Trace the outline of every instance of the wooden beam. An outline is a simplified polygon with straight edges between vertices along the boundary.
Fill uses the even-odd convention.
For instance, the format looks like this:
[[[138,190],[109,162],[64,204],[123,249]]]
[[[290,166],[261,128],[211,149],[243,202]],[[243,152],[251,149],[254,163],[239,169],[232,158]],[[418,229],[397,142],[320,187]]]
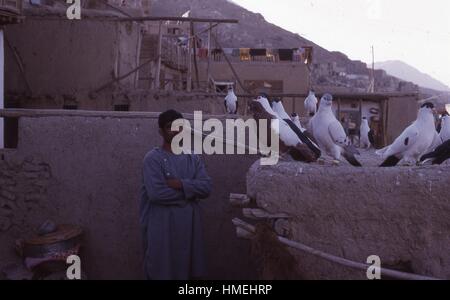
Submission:
[[[146,65],[154,61],[154,59],[150,59],[143,63],[141,65],[125,74],[105,84],[99,88],[94,91],[94,93],[97,93],[103,90],[112,84],[113,84],[120,81],[141,69],[142,68]]]
[[[121,13],[122,14],[130,18],[132,18],[134,17],[130,14],[129,14],[121,9],[109,3],[105,0],[100,0],[100,2],[101,2],[106,6]]]
[[[33,91],[29,82],[26,76],[26,73],[21,59],[19,53],[18,53],[16,48],[12,47],[4,32],[4,43],[5,41],[7,45],[11,52],[12,52],[17,65],[19,68],[20,73],[24,81],[26,87],[31,96],[32,94],[33,96]]]
[[[183,22],[204,23],[221,23],[236,24],[240,22],[236,19],[222,19],[200,18],[195,18],[173,17],[150,17],[146,16],[148,17],[138,17],[118,18],[114,18],[114,20],[126,22],[131,21],[172,21]]]
[[[19,118],[23,117],[30,118],[53,117],[88,117],[101,118],[105,117],[129,119],[138,119],[143,118],[154,119],[158,119],[160,112],[133,112],[97,111],[75,110],[59,110],[21,109],[0,109],[0,118]],[[224,121],[230,118],[230,116],[224,115],[203,115],[206,118],[218,119]],[[184,119],[190,120],[194,120],[194,114],[188,113],[183,113]]]
[[[229,197],[230,203],[232,206],[239,207],[246,206],[250,205],[251,201],[251,200],[247,195],[241,194],[235,194],[231,193]]]

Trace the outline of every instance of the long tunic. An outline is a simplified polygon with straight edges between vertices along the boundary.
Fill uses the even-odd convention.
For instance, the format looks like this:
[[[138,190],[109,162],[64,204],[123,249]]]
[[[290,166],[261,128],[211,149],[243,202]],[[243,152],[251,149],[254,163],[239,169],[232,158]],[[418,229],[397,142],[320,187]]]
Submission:
[[[207,174],[203,163],[197,155],[175,155],[159,148],[155,148],[145,156],[143,166],[143,183],[141,191],[140,222],[142,227],[144,247],[144,271],[147,279],[158,280],[187,280],[195,278],[204,278],[206,274],[205,259],[202,231],[201,209],[198,200],[207,198],[211,191],[211,180]],[[181,179],[183,190],[176,190],[171,188],[166,184],[167,179]]]

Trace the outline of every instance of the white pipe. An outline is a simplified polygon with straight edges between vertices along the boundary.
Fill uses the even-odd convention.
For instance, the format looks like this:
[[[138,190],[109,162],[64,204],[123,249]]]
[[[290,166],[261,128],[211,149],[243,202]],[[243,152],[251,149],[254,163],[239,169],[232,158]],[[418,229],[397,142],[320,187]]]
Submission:
[[[324,259],[338,264],[344,266],[348,267],[367,271],[370,265],[356,262],[326,253],[307,246],[298,242],[287,239],[283,237],[277,236],[279,241],[284,244],[291,248],[299,250],[304,252]],[[402,280],[441,280],[436,278],[425,276],[407,273],[388,269],[384,268],[380,268],[381,274],[386,275],[390,277]],[[247,231],[253,234],[256,233],[256,227],[241,220],[237,218],[231,220],[235,226],[242,229]]]
[[[2,29],[0,29],[0,109],[4,109],[4,33]],[[4,119],[0,117],[0,149],[4,148]]]

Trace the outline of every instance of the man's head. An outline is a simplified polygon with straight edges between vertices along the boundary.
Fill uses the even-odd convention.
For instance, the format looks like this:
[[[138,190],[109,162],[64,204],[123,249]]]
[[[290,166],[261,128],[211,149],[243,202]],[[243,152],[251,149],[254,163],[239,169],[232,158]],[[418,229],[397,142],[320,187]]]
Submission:
[[[171,144],[173,139],[179,132],[179,131],[171,131],[172,123],[175,121],[179,119],[183,119],[183,118],[182,114],[174,110],[168,110],[168,111],[161,113],[159,116],[158,122],[160,130],[159,129],[160,134],[163,138],[165,143],[170,144]]]

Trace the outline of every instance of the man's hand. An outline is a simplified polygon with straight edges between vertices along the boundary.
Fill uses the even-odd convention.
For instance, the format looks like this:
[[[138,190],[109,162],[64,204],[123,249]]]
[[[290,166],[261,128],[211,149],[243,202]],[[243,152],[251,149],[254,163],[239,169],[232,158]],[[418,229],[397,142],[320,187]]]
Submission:
[[[171,188],[172,188],[176,190],[182,190],[183,188],[182,182],[178,179],[169,179],[166,181],[168,186]]]

